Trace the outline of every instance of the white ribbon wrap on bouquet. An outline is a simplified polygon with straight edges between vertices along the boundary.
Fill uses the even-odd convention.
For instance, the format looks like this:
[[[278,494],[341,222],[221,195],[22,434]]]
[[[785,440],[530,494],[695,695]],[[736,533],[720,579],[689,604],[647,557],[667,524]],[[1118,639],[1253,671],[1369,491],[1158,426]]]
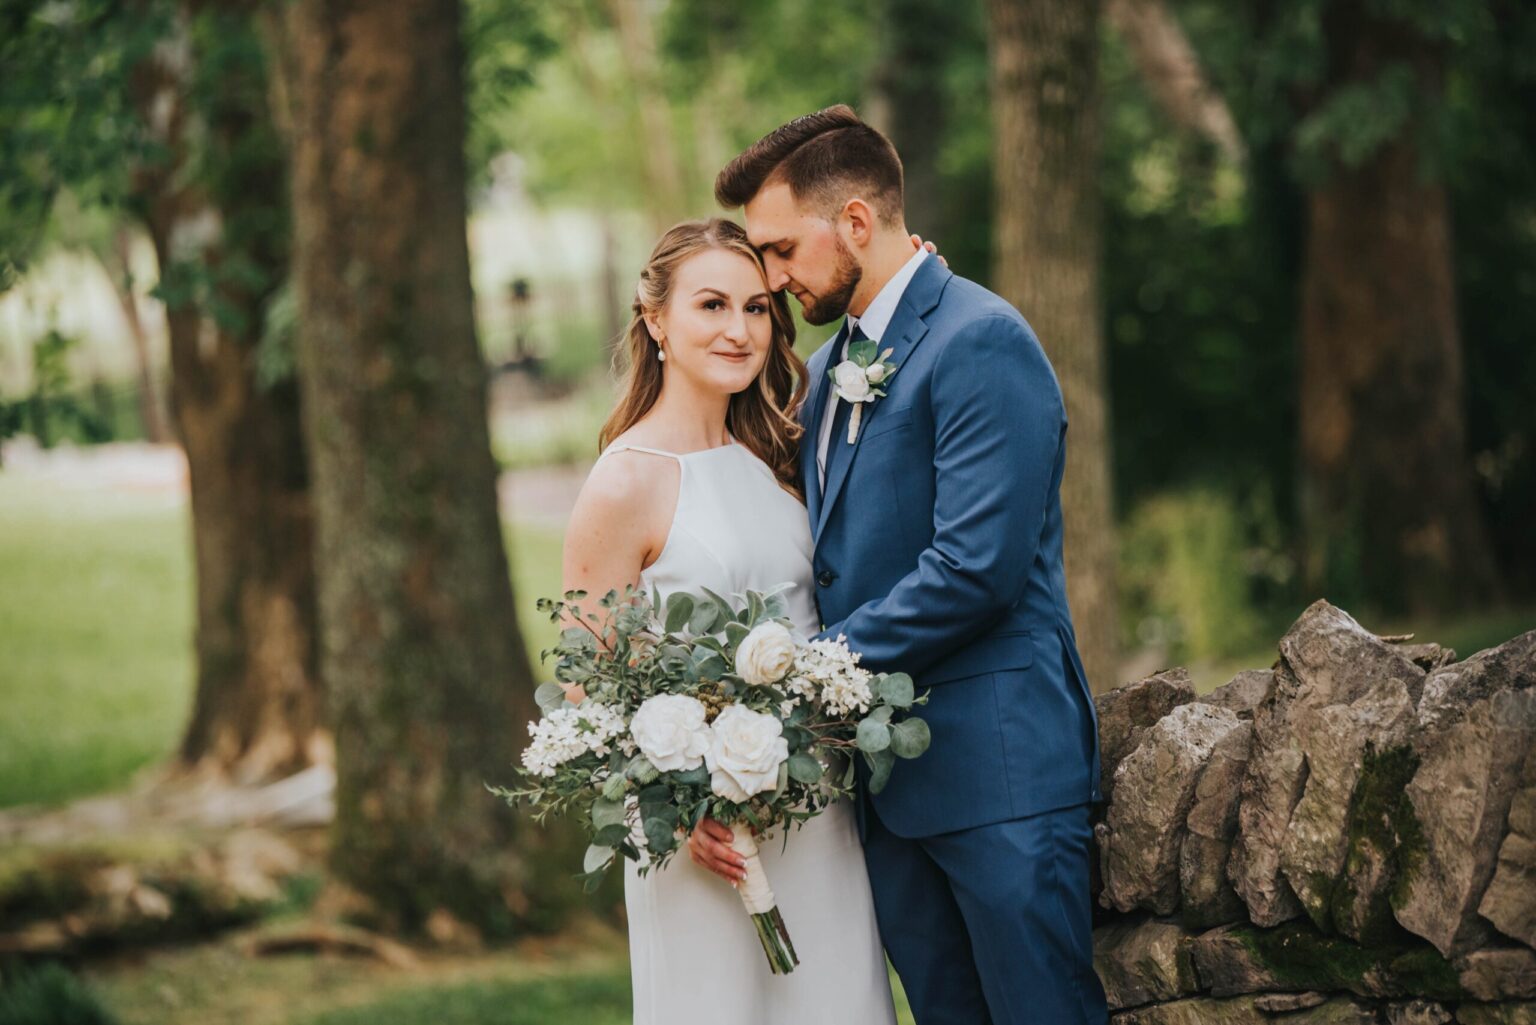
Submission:
[[[737,884],[738,893],[748,913],[756,915],[770,912],[776,907],[776,900],[760,862],[757,843],[746,824],[737,823],[732,826],[733,839],[731,847],[744,859],[746,878]]]

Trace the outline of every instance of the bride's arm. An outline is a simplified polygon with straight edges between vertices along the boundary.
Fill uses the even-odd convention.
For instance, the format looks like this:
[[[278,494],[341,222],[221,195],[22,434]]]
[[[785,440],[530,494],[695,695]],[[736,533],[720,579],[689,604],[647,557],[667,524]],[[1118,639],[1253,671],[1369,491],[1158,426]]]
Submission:
[[[665,540],[667,526],[660,523],[663,515],[669,525],[671,508],[658,508],[664,495],[668,466],[636,465],[641,459],[618,453],[598,463],[581,489],[568,522],[563,549],[561,591],[584,590],[588,596],[575,604],[584,612],[602,616],[598,602],[609,590],[623,591],[626,586],[639,586],[642,569],[654,560]],[[567,698],[577,703],[585,697],[579,686],[567,685]],[[675,495],[677,470],[672,468],[671,492]]]

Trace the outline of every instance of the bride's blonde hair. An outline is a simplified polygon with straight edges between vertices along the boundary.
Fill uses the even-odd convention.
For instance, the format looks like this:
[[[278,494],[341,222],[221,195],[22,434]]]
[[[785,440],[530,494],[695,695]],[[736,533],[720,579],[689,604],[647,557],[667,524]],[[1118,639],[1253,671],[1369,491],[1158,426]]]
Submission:
[[[657,243],[639,279],[630,322],[615,358],[624,381],[620,399],[599,433],[599,448],[604,448],[649,413],[661,392],[663,364],[656,358],[659,348],[647,329],[643,315],[659,313],[670,300],[676,269],[693,255],[713,248],[737,252],[754,262],[768,287],[761,256],[748,242],[744,229],[728,219],[685,221],[668,230]],[[768,465],[784,488],[804,499],[798,479],[798,444],[803,431],[796,416],[807,391],[806,367],[794,351],[795,326],[783,293],[772,294],[769,305],[772,335],[767,361],[753,384],[730,398],[727,415],[727,430]]]

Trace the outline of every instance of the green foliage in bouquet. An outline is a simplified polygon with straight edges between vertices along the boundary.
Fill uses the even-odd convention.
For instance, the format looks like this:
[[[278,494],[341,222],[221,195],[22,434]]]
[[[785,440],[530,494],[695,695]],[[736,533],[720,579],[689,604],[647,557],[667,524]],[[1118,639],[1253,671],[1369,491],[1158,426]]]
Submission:
[[[673,594],[654,603],[643,591],[610,592],[597,602],[601,614],[582,610],[586,592],[573,591],[537,604],[555,622],[568,623],[555,647],[540,653],[546,664],[553,658],[555,682],[543,684],[536,695],[544,717],[529,726],[532,737],[514,788],[488,787],[513,805],[527,804],[540,823],[551,814],[579,817],[592,838],[583,867],[584,884],[593,889],[619,856],[639,862],[641,873],[665,863],[703,818],[746,823],[761,835],[779,826],[787,834],[836,800],[853,794],[855,751],[866,760],[871,790],[884,788],[897,758],[915,758],[929,747],[929,727],[909,711],[925,703],[906,674],[873,674],[856,666],[858,658],[841,642],[792,640],[782,592],[747,592],[739,609],[713,591]],[[578,705],[567,697],[567,689],[579,686],[585,695]]]

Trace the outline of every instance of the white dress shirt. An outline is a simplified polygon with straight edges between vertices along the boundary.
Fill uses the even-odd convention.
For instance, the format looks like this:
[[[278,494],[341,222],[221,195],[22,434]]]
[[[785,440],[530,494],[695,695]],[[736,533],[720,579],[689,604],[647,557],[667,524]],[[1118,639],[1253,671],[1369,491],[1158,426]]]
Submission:
[[[903,294],[927,252],[924,248],[919,247],[917,251],[882,288],[870,303],[861,317],[847,316],[849,334],[856,326],[861,326],[866,337],[878,344],[887,330]],[[832,388],[825,411],[818,441],[817,464],[820,483],[824,488],[829,443],[838,400],[837,392]],[[829,361],[828,371],[847,358],[848,344],[846,339],[838,359]]]

